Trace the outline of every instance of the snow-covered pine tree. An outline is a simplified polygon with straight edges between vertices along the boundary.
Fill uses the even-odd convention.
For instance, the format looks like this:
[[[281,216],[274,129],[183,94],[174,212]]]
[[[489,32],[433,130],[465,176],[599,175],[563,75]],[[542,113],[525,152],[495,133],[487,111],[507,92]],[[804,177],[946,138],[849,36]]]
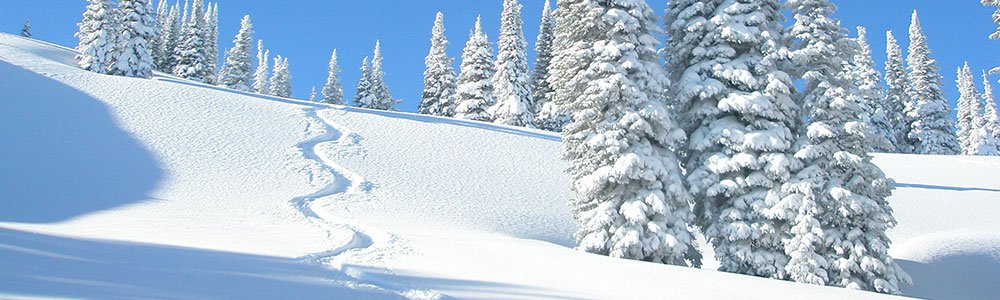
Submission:
[[[494,123],[535,128],[533,110],[534,106],[526,50],[527,45],[523,33],[523,21],[521,17],[522,5],[516,0],[504,0],[501,18],[501,29],[498,44],[498,52],[495,64],[495,71],[493,79],[494,91],[496,102],[489,110]]]
[[[269,58],[270,60],[269,50],[265,50],[263,44],[263,40],[258,40],[257,47],[257,66],[254,75],[254,79],[252,88],[255,93],[262,94],[268,94],[269,90],[268,78],[269,74]]]
[[[289,66],[288,59],[284,58],[280,55],[277,55],[274,60],[274,68],[270,80],[270,90],[269,95],[286,98],[290,98],[292,94],[291,76]]]
[[[838,19],[831,18],[837,7],[828,0],[790,0],[785,4],[791,7],[796,21],[786,35],[793,47],[790,55],[797,75],[804,79],[805,85],[801,93],[806,122],[804,133],[796,143],[796,156],[804,165],[783,187],[781,200],[768,211],[774,218],[791,220],[791,238],[785,240],[785,252],[790,258],[785,270],[792,281],[898,294],[900,284],[910,280],[888,254],[889,240],[884,232],[896,224],[886,198],[891,195],[893,183],[873,162],[869,153],[882,137],[874,133],[866,106],[869,87],[856,85],[878,77],[878,73],[858,76],[856,52],[864,52],[857,41],[848,38]]]
[[[169,6],[167,2],[169,0],[158,0],[155,13],[155,38],[151,40],[149,45],[155,66],[158,71],[162,64],[163,58],[161,55],[160,50],[162,48],[163,36],[167,32],[164,30],[168,17],[169,19]]]
[[[982,99],[975,86],[974,80],[974,76],[967,62],[963,66],[958,69],[956,82],[960,96],[957,102],[957,134],[961,144],[963,155],[979,155],[979,147],[983,142],[981,132],[983,128],[982,111],[981,103]]]
[[[535,118],[535,123],[540,129],[558,132],[569,122],[569,117],[556,105],[551,100],[554,90],[548,82],[550,71],[555,34],[556,21],[552,11],[550,1],[546,0],[544,4],[539,31],[535,46],[536,55],[535,68],[532,77],[533,94]]]
[[[181,31],[180,8],[176,4],[171,6],[166,19],[163,25],[160,29],[159,42],[159,48],[155,49],[154,60],[157,64],[157,70],[167,73],[171,73],[176,63],[176,58],[174,55],[174,49],[178,46]],[[158,61],[155,60],[159,57]]]
[[[363,60],[360,70],[361,75],[357,83],[354,101],[355,106],[363,108],[370,108],[375,102],[371,94],[371,70],[369,62],[369,57],[366,56]]]
[[[206,46],[204,49],[204,57],[206,58],[207,72],[207,83],[216,84],[217,80],[219,51],[218,16],[218,3],[210,4],[206,7],[205,16],[205,21],[203,31],[205,35]]]
[[[309,102],[317,102],[317,94],[315,86],[312,86],[311,88],[310,95],[308,99]]]
[[[418,112],[422,114],[452,117],[455,113],[456,73],[454,69],[454,59],[448,56],[446,51],[449,43],[445,34],[444,15],[441,11],[436,16],[432,32],[430,52],[425,59],[424,86],[421,102],[418,107]]]
[[[885,91],[881,82],[881,74],[877,71],[870,46],[867,40],[867,30],[863,27],[857,27],[858,36],[851,41],[853,54],[849,62],[849,75],[858,91],[857,95],[861,99],[865,114],[869,121],[874,135],[871,141],[876,152],[895,153],[897,149],[895,135],[893,129],[894,124],[890,117],[893,113],[886,100]]]
[[[660,31],[654,12],[645,1],[623,0],[559,0],[557,12],[556,48],[551,69],[555,94],[555,103],[572,114],[573,120],[563,130],[564,158],[572,163],[569,172],[574,180],[573,188],[577,195],[574,205],[574,215],[579,226],[576,236],[581,250],[614,257],[686,266],[700,266],[701,255],[695,247],[689,225],[694,218],[689,205],[691,197],[683,183],[681,170],[673,149],[684,143],[685,134],[672,120],[664,98],[669,81],[658,58],[658,43],[654,35]]]
[[[74,35],[80,40],[76,48],[78,54],[76,59],[80,67],[86,70],[98,73],[105,74],[109,72],[116,46],[117,26],[115,12],[112,8],[110,0],[88,0],[88,4],[82,20],[78,25],[79,31]]]
[[[992,15],[992,19],[998,26],[996,30],[988,36],[992,40],[1000,40],[1000,1],[996,0],[981,0],[981,4],[985,6],[993,6],[997,8]],[[993,74],[1000,73],[1000,66],[990,70],[989,73]]]
[[[693,129],[698,124],[688,124],[694,122],[698,122],[695,116],[689,117],[677,111],[684,109],[683,105],[676,103],[678,99],[690,99],[690,96],[678,94],[688,90],[680,84],[689,84],[690,81],[681,80],[695,56],[701,42],[707,35],[709,30],[716,28],[707,24],[714,14],[713,9],[719,5],[718,1],[704,3],[700,0],[669,0],[665,18],[666,44],[664,55],[667,66],[668,75],[672,85],[669,90],[672,94],[668,99],[668,103],[676,113],[678,123],[683,128]]]
[[[226,52],[226,59],[220,72],[218,81],[220,85],[239,91],[251,91],[252,87],[253,74],[251,57],[253,33],[253,28],[250,16],[246,14],[241,21],[241,27],[233,42],[235,45]]]
[[[203,4],[203,0],[194,0],[191,7],[188,12],[188,20],[183,24],[179,43],[175,49],[174,54],[177,60],[173,70],[173,74],[179,77],[198,82],[208,83],[210,74],[207,58],[204,55],[206,46],[204,27],[206,29]]]
[[[982,119],[983,121],[984,138],[980,153],[984,155],[1000,156],[1000,111],[998,113],[996,101],[993,94],[992,85],[985,71],[983,75],[984,90],[983,99],[985,101]],[[991,149],[996,147],[996,150]]]
[[[915,147],[914,153],[919,154],[954,155],[961,153],[961,147],[954,128],[954,122],[951,118],[951,109],[945,97],[942,87],[942,80],[936,60],[932,58],[926,37],[923,32],[916,12],[914,10],[910,27],[910,42],[907,61],[909,70],[910,88],[908,92],[914,103],[914,109],[908,112],[911,121],[908,139]]]
[[[150,78],[155,67],[149,46],[151,41],[155,39],[155,17],[153,13],[151,0],[119,0],[119,6],[118,10],[119,20],[118,50],[113,60],[110,73],[114,75],[142,78]]]
[[[345,104],[343,100],[344,96],[343,86],[340,79],[341,68],[340,68],[338,60],[337,50],[333,50],[328,66],[328,77],[322,91],[322,97],[321,102],[330,104],[341,105]]]
[[[904,58],[902,50],[891,30],[886,32],[887,44],[887,58],[885,68],[885,81],[888,88],[886,91],[886,108],[888,113],[888,117],[892,125],[891,130],[895,136],[896,148],[896,153],[902,153],[906,154],[913,153],[914,149],[914,145],[910,142],[908,137],[910,120],[908,112],[912,111],[914,106],[912,99],[908,93],[910,89],[910,82],[904,64]]]
[[[180,22],[182,28],[183,30],[183,24],[187,23],[189,21],[189,17],[190,5],[189,0],[184,0]]]
[[[493,58],[493,52],[487,36],[483,31],[481,25],[481,17],[477,17],[474,30],[470,33],[470,37],[463,51],[460,77],[459,75],[456,100],[457,104],[455,118],[489,122],[493,119],[487,110],[493,105],[494,101],[492,80],[494,63]]]
[[[369,89],[363,102],[358,103],[360,107],[381,110],[395,110],[394,106],[400,102],[394,98],[384,78],[383,63],[383,57],[381,51],[381,46],[380,41],[376,41],[376,44],[371,62],[371,69],[368,78]]]
[[[32,38],[33,36],[31,29],[30,18],[25,21],[25,22],[20,33],[21,36],[27,38]]]
[[[695,211],[704,234],[715,250],[721,271],[765,277],[783,278],[787,256],[784,252],[783,239],[787,237],[785,222],[767,217],[764,210],[777,201],[771,197],[790,176],[796,162],[790,153],[794,135],[791,130],[798,124],[799,108],[791,96],[793,86],[789,75],[779,69],[783,53],[781,4],[776,0],[711,0],[707,1],[668,1],[667,18],[672,35],[667,57],[685,60],[671,62],[671,68],[679,82],[675,86],[674,107],[685,119],[685,129],[690,137],[686,149],[687,182],[696,202]]]

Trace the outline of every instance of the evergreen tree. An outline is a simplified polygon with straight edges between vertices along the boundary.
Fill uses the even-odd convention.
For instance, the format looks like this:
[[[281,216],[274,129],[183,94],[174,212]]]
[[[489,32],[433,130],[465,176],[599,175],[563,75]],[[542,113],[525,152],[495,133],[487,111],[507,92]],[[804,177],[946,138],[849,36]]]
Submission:
[[[119,13],[118,49],[112,63],[111,74],[122,76],[144,78],[151,78],[155,65],[151,53],[150,42],[155,39],[155,17],[152,10],[152,4],[150,0],[119,0]]]
[[[599,0],[559,0],[557,12],[556,48],[551,69],[556,104],[573,114],[573,120],[563,130],[564,158],[572,163],[569,171],[574,180],[573,188],[577,195],[574,205],[574,215],[579,225],[576,235],[580,250],[615,257],[669,264],[700,266],[701,255],[695,247],[688,225],[694,218],[689,205],[691,198],[682,181],[682,172],[673,150],[684,142],[685,134],[676,127],[665,104],[665,92],[669,82],[658,58],[656,35],[660,30],[653,11],[645,1]]]
[[[889,113],[888,117],[892,126],[891,130],[895,137],[896,147],[896,153],[914,153],[914,146],[909,140],[908,136],[910,131],[909,126],[912,122],[909,116],[909,112],[913,111],[914,106],[912,99],[908,93],[910,89],[910,82],[904,64],[903,52],[892,32],[886,32],[887,42],[887,58],[885,68],[885,80],[888,88],[886,91],[886,108]]]
[[[689,117],[678,111],[684,109],[683,105],[676,103],[678,99],[690,99],[691,95],[681,95],[692,91],[681,84],[692,84],[682,78],[696,56],[696,50],[701,50],[699,43],[707,36],[709,30],[717,27],[707,24],[714,14],[714,10],[718,5],[718,1],[708,2],[703,5],[701,0],[669,0],[665,18],[665,25],[667,38],[664,54],[667,64],[668,76],[672,83],[670,90],[671,95],[668,100],[678,118],[677,122],[684,128],[694,128],[695,124],[689,124],[698,120],[695,116]]]
[[[88,0],[88,5],[83,15],[83,20],[78,24],[79,30],[75,35],[79,40],[76,50],[79,54],[75,57],[80,67],[86,70],[98,73],[105,74],[109,72],[113,59],[117,33],[116,17],[109,0]]]
[[[384,79],[383,62],[383,57],[381,53],[380,41],[377,41],[374,51],[370,71],[367,77],[368,90],[364,93],[365,97],[358,100],[357,105],[360,107],[381,110],[395,110],[394,106],[399,103],[392,95]]]
[[[180,25],[183,30],[183,25],[189,21],[189,17],[188,17],[190,9],[190,5],[189,0],[184,0],[183,8],[182,9],[183,13],[182,13],[180,21]]]
[[[881,82],[881,74],[877,71],[870,46],[867,40],[867,30],[863,27],[857,27],[858,36],[851,41],[852,56],[849,62],[849,75],[853,84],[858,90],[858,95],[862,102],[862,107],[865,111],[864,117],[868,118],[872,128],[874,136],[871,140],[874,150],[887,153],[895,153],[897,149],[896,135],[893,130],[894,125],[890,116],[895,113],[887,102],[885,91]]]
[[[487,110],[493,105],[494,101],[492,80],[494,63],[493,58],[493,52],[486,34],[482,31],[481,22],[481,17],[477,17],[475,26],[463,51],[461,69],[461,73],[458,79],[458,83],[456,99],[457,104],[455,118],[489,122],[493,119]]]
[[[526,51],[527,45],[523,33],[521,14],[522,5],[516,0],[504,0],[501,18],[501,29],[498,44],[498,50],[493,81],[496,104],[489,109],[495,123],[535,128],[533,111],[534,105],[531,88]]]
[[[182,26],[180,41],[174,52],[177,62],[173,69],[173,74],[179,77],[198,82],[208,83],[210,74],[207,58],[204,56],[207,45],[205,39],[206,35],[203,29],[206,28],[203,5],[203,0],[194,0],[191,7],[188,12],[188,19]]]
[[[909,141],[915,146],[915,153],[920,154],[955,155],[961,153],[961,147],[954,128],[954,121],[950,118],[951,110],[942,88],[942,80],[936,60],[931,57],[931,52],[928,46],[927,39],[922,30],[916,11],[914,11],[910,28],[910,43],[907,60],[909,69],[910,88],[908,92],[915,105],[913,110],[909,112],[910,124]]]
[[[155,38],[151,40],[149,45],[154,64],[156,69],[159,70],[163,62],[163,57],[161,52],[160,52],[163,47],[163,35],[167,34],[167,30],[164,29],[169,16],[169,7],[167,1],[169,0],[159,0],[156,7],[155,16]]]
[[[958,69],[957,74],[957,84],[960,97],[957,102],[957,120],[958,136],[961,143],[962,151],[963,155],[979,155],[979,147],[983,142],[981,134],[984,123],[982,117],[981,97],[976,88],[974,82],[974,76],[967,62],[964,66]]]
[[[435,23],[432,30],[431,45],[430,51],[425,60],[424,85],[421,102],[417,111],[422,114],[451,117],[455,115],[456,74],[453,67],[454,59],[448,56],[446,51],[449,43],[445,35],[444,14],[439,11],[436,16]]]
[[[556,23],[550,4],[550,0],[546,0],[543,7],[541,23],[535,47],[536,55],[535,67],[532,79],[533,93],[533,98],[536,105],[532,108],[535,112],[535,122],[539,128],[551,131],[560,132],[565,125],[569,122],[569,117],[556,105],[551,100],[554,90],[549,83],[550,66],[551,64]]]
[[[686,119],[683,124],[690,138],[686,147],[687,182],[696,202],[695,211],[704,234],[714,249],[722,271],[766,277],[783,278],[787,256],[784,252],[783,240],[787,235],[784,221],[772,219],[764,213],[776,199],[770,198],[791,175],[795,160],[790,153],[794,136],[792,132],[798,121],[798,106],[791,97],[793,86],[789,75],[778,69],[784,51],[781,37],[783,17],[777,0],[711,0],[707,1],[670,1],[667,18],[672,34],[668,57],[686,59],[670,63],[677,82],[673,106]]]
[[[289,68],[288,59],[278,54],[274,60],[274,68],[270,80],[270,90],[269,95],[286,98],[291,98],[292,93],[291,76]]]
[[[202,31],[205,35],[206,46],[204,49],[204,56],[206,59],[207,83],[213,84],[217,84],[218,63],[219,51],[218,47],[219,43],[218,24],[218,3],[213,4],[209,4],[205,12],[205,20],[204,27]]]
[[[269,73],[269,58],[270,60],[269,50],[264,49],[262,40],[258,40],[257,49],[257,67],[254,73],[254,79],[252,88],[255,93],[262,94],[267,94],[269,91],[268,77]]]
[[[999,25],[996,30],[988,36],[992,40],[1000,40],[1000,1],[996,0],[981,0],[981,4],[985,6],[993,6],[997,8],[992,15],[992,20]],[[993,74],[1000,73],[1000,66],[989,71],[989,73]]]
[[[179,43],[181,29],[180,14],[180,9],[176,4],[170,7],[169,12],[161,30],[159,46],[155,51],[154,60],[159,57],[157,64],[157,69],[162,72],[170,73],[176,65],[176,58],[174,55],[174,50]]]
[[[219,76],[218,82],[223,86],[240,91],[251,91],[252,87],[253,74],[251,57],[253,33],[253,27],[251,22],[250,15],[245,15],[241,22],[241,27],[233,42],[234,46],[227,51],[226,55],[226,59]]]
[[[896,224],[886,198],[891,195],[893,183],[873,162],[869,153],[882,137],[874,133],[866,108],[868,86],[859,86],[856,64],[860,46],[856,40],[848,39],[838,20],[831,18],[837,7],[827,0],[791,0],[787,2],[796,20],[787,37],[793,42],[792,61],[805,82],[802,98],[806,114],[805,134],[799,137],[795,155],[803,164],[793,177],[783,185],[781,201],[768,212],[778,219],[790,219],[792,237],[785,240],[785,252],[790,258],[785,270],[793,281],[822,285],[826,284],[898,295],[900,283],[908,282],[909,278],[888,254],[889,240],[885,232]],[[866,74],[865,78],[878,78],[877,74]]]
[[[330,104],[343,105],[344,103],[343,99],[344,95],[343,87],[340,80],[340,72],[341,72],[338,60],[337,50],[334,50],[331,57],[328,67],[328,78],[322,90],[322,102]]]
[[[25,22],[20,33],[21,36],[27,38],[32,38],[33,34],[31,33],[31,29],[30,18],[25,21]]]
[[[308,101],[311,102],[317,102],[317,95],[315,86],[312,86],[311,88],[310,95]]]
[[[982,119],[983,121],[983,143],[980,148],[983,155],[987,155],[1000,156],[1000,113],[998,113],[996,101],[993,95],[992,86],[985,71],[983,75],[984,89],[983,100],[985,101]]]
[[[370,108],[375,102],[371,94],[371,70],[369,62],[369,57],[364,57],[360,71],[361,75],[357,84],[354,102],[355,106],[363,108]]]

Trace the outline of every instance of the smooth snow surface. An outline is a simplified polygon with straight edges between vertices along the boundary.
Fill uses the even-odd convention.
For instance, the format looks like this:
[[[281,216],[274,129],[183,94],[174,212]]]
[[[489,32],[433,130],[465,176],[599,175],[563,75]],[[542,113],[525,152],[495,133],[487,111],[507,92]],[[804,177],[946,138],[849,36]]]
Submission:
[[[103,76],[79,70],[67,48],[0,34],[0,134],[5,137],[0,158],[0,298],[177,299],[532,299],[547,298],[636,299],[640,298],[839,299],[887,298],[876,294],[601,257],[572,250],[575,227],[568,204],[571,197],[558,137],[541,131],[402,113],[370,111],[234,92],[160,75],[151,80]],[[904,290],[912,296],[945,299],[990,298],[1000,293],[994,281],[1000,276],[1000,177],[1000,159],[881,155],[876,161],[900,183],[892,202],[901,225],[892,232],[894,253],[917,282]],[[662,282],[680,282],[679,286],[664,286]]]

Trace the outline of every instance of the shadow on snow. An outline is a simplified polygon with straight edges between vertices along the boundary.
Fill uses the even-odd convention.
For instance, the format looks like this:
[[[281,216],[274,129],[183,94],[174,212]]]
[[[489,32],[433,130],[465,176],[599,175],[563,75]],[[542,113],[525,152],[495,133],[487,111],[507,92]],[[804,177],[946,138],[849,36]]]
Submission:
[[[293,259],[139,243],[76,239],[38,234],[0,228],[0,289],[0,296],[55,298],[108,299],[402,299],[398,295],[365,286],[349,283],[350,278],[339,272]]]
[[[142,201],[156,187],[163,176],[163,172],[152,154],[128,133],[119,128],[105,105],[87,94],[44,76],[4,62],[0,62],[0,89],[4,94],[0,107],[0,136],[4,137],[0,150],[0,222],[42,223],[59,222],[84,214]]]

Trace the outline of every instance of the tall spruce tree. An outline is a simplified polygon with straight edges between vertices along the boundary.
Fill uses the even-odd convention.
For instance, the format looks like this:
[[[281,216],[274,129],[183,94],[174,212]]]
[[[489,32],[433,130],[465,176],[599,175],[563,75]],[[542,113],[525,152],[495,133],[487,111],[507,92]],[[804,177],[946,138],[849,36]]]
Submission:
[[[455,113],[456,73],[453,66],[455,60],[447,55],[446,49],[449,43],[445,34],[444,15],[441,11],[436,16],[432,32],[430,51],[425,60],[424,85],[421,102],[418,107],[418,112],[422,114],[452,117]]]
[[[163,35],[166,34],[165,25],[169,16],[169,6],[167,2],[169,0],[158,0],[155,13],[155,38],[150,41],[151,56],[152,56],[156,68],[158,71],[162,64],[163,60],[160,50],[163,46],[162,44],[163,40]]]
[[[218,18],[218,3],[210,4],[206,7],[205,20],[203,31],[205,35],[206,46],[204,50],[204,55],[206,59],[207,71],[207,83],[216,84],[218,76],[219,41]]]
[[[270,54],[269,56],[269,51],[264,48],[262,40],[258,40],[257,47],[257,66],[254,73],[254,79],[252,87],[254,92],[260,94],[268,94],[269,90],[268,78],[270,69],[269,64]]]
[[[985,6],[992,6],[997,8],[992,15],[992,19],[998,26],[994,32],[989,35],[990,40],[1000,40],[1000,0],[981,0],[981,4]],[[993,74],[1000,73],[1000,66],[990,70],[989,73]]]
[[[109,0],[88,0],[88,4],[82,20],[78,25],[79,31],[74,35],[80,40],[76,48],[78,53],[76,59],[80,67],[86,70],[106,75],[110,71],[111,63],[113,62],[117,39],[117,18]]]
[[[546,0],[543,7],[539,32],[535,45],[536,57],[532,79],[534,107],[535,117],[535,122],[540,129],[558,132],[569,122],[569,117],[555,104],[551,100],[554,91],[549,82],[551,62],[554,48],[556,21],[552,11],[550,1]]]
[[[675,111],[685,109],[682,104],[677,103],[677,99],[690,99],[691,95],[681,95],[681,93],[690,93],[689,89],[680,85],[692,83],[681,79],[695,58],[696,50],[700,50],[699,42],[707,36],[709,30],[716,28],[707,24],[714,14],[713,10],[719,5],[718,1],[701,3],[701,0],[669,0],[665,17],[666,47],[664,54],[667,65],[668,75],[672,85],[670,89],[671,95],[668,99],[670,104]],[[693,129],[695,125],[688,123],[697,122],[697,118],[693,116],[689,118],[684,114],[677,112],[678,122],[683,128]]]
[[[356,86],[356,90],[354,100],[354,105],[363,108],[370,108],[376,101],[372,98],[371,89],[371,68],[369,62],[369,57],[364,57],[360,70],[361,75]]]
[[[233,43],[235,45],[226,52],[226,60],[220,72],[218,81],[220,85],[239,91],[251,91],[253,78],[253,69],[251,57],[253,34],[253,28],[250,16],[246,14],[241,21],[241,28],[235,37]]]
[[[985,71],[983,77],[984,91],[983,95],[984,105],[983,116],[980,118],[983,120],[984,142],[980,149],[984,155],[1000,156],[1000,113],[997,108],[996,99],[994,98],[992,85]],[[990,154],[991,147],[997,149]]]
[[[887,88],[886,93],[886,106],[889,120],[892,125],[891,130],[894,136],[897,153],[913,153],[914,149],[914,145],[910,142],[908,137],[910,130],[909,124],[912,123],[909,116],[909,112],[913,110],[914,105],[912,99],[909,94],[910,86],[910,82],[904,64],[904,58],[902,50],[899,44],[891,31],[886,32],[887,44],[887,58],[885,66],[885,80]]]
[[[492,80],[494,63],[492,50],[487,35],[483,32],[481,24],[481,17],[477,17],[475,26],[463,51],[461,67],[456,96],[456,118],[490,122],[492,118],[488,111],[489,107],[493,105],[494,101]]]
[[[858,95],[862,102],[862,107],[865,111],[864,117],[868,118],[874,135],[872,141],[874,150],[879,152],[892,153],[897,152],[897,142],[893,127],[894,126],[891,115],[895,113],[887,101],[885,90],[881,82],[881,74],[877,71],[871,48],[867,40],[867,29],[863,27],[857,27],[858,36],[851,41],[852,56],[849,62],[849,75],[853,84],[858,90]]]
[[[178,46],[174,49],[174,54],[177,60],[173,70],[173,74],[179,77],[198,82],[209,83],[210,72],[207,59],[204,54],[207,42],[204,38],[208,35],[204,33],[205,23],[203,0],[194,0],[187,13],[187,20],[182,26],[181,36]]]
[[[669,1],[667,12],[668,27],[671,31],[670,58],[685,60],[671,62],[672,76],[679,79],[673,92],[675,109],[685,118],[684,127],[690,137],[686,147],[687,182],[696,202],[694,209],[704,234],[714,249],[722,271],[766,277],[783,278],[787,261],[782,240],[787,237],[783,221],[773,219],[764,213],[776,200],[771,197],[791,175],[795,162],[790,152],[795,135],[791,132],[797,124],[799,107],[791,97],[792,85],[789,75],[779,69],[783,53],[781,4],[776,0],[711,0],[707,1]]]
[[[289,66],[288,59],[281,56],[282,55],[277,55],[274,59],[274,67],[270,81],[270,88],[269,95],[286,98],[290,98],[292,94],[291,76]]]
[[[159,59],[156,63],[159,71],[167,73],[171,73],[176,64],[176,58],[174,55],[174,50],[179,43],[181,29],[180,12],[180,8],[176,4],[171,6],[163,25],[160,29],[161,30],[159,46],[155,51],[154,60]]]
[[[155,64],[151,55],[150,42],[156,38],[155,31],[155,17],[152,10],[152,4],[150,0],[119,0],[119,27],[117,41],[118,50],[113,60],[110,74],[130,77],[151,78]]]
[[[501,29],[498,44],[498,52],[493,80],[496,103],[489,109],[495,123],[535,128],[533,110],[534,106],[526,50],[527,45],[523,33],[523,21],[521,17],[522,5],[516,0],[504,0],[501,18]]]
[[[654,36],[659,30],[653,10],[643,1],[601,0],[558,0],[556,42],[559,46],[554,53],[552,73],[556,104],[572,114],[574,120],[566,126],[563,133],[564,150],[562,156],[573,164],[568,171],[574,180],[573,188],[577,195],[574,204],[574,215],[579,226],[576,236],[581,250],[615,257],[669,264],[700,266],[701,255],[695,247],[688,224],[694,220],[689,204],[691,198],[682,181],[682,172],[673,149],[683,144],[685,136],[682,130],[676,127],[665,104],[665,92],[669,82],[658,58],[658,44]]]
[[[790,0],[786,3],[791,8],[796,21],[787,34],[793,46],[791,56],[797,75],[804,79],[805,86],[801,93],[806,123],[797,143],[795,157],[804,163],[794,176],[782,186],[781,200],[769,212],[774,218],[791,220],[791,238],[785,240],[785,253],[790,257],[785,269],[790,280],[811,284],[830,285],[888,293],[898,294],[900,284],[909,280],[907,276],[888,254],[889,240],[885,233],[895,222],[886,198],[891,195],[893,183],[873,162],[869,153],[882,137],[875,134],[866,110],[865,87],[858,85],[855,54],[860,49],[857,41],[848,38],[838,19],[831,18],[837,7],[827,0]],[[879,76],[868,74],[867,78]]]
[[[31,27],[30,18],[25,21],[25,22],[20,33],[21,36],[27,38],[32,38],[33,36],[32,32],[31,31]]]
[[[910,27],[910,42],[907,61],[908,62],[910,87],[908,93],[913,100],[914,104],[913,110],[908,112],[911,123],[908,139],[914,146],[914,153],[921,154],[954,155],[961,153],[961,147],[955,131],[954,121],[950,118],[951,110],[942,88],[942,80],[936,60],[932,58],[926,37],[923,32],[916,12],[914,10]]]
[[[981,118],[983,110],[981,106],[982,99],[975,86],[974,80],[974,76],[967,62],[962,67],[958,69],[956,82],[960,96],[957,102],[957,134],[961,144],[963,155],[979,155],[979,147],[983,142],[981,133],[984,122]]]
[[[328,76],[325,84],[322,90],[322,98],[321,102],[330,104],[343,105],[344,103],[343,99],[344,95],[343,87],[340,78],[340,72],[341,72],[338,60],[337,50],[333,50],[328,66]]]
[[[383,57],[381,51],[381,45],[380,41],[376,41],[376,45],[373,53],[373,57],[371,63],[371,69],[368,78],[368,82],[370,86],[368,93],[368,102],[361,107],[380,110],[395,110],[395,105],[401,102],[394,98],[384,78],[383,63]]]

